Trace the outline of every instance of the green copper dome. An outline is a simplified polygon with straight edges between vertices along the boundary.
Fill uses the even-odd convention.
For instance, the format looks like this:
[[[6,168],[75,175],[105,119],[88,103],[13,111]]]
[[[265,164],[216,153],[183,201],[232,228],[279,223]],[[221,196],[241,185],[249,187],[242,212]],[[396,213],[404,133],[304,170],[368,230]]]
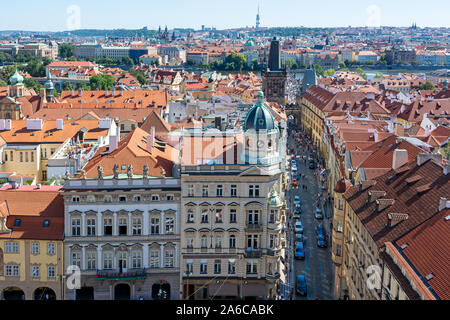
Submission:
[[[283,204],[279,195],[275,190],[272,190],[269,197],[268,202],[269,206],[276,207],[281,207]]]
[[[258,100],[256,104],[248,113],[245,120],[244,129],[245,131],[249,130],[262,131],[264,130],[269,131],[275,129],[275,123],[274,118],[269,110],[265,107],[263,102],[264,96],[263,92],[258,92]]]
[[[51,77],[50,73],[48,73],[47,80],[45,84],[45,89],[48,90],[53,90],[54,88],[53,82],[51,81]]]
[[[23,76],[21,76],[18,72],[16,67],[16,70],[14,74],[9,78],[9,80],[12,86],[13,85],[22,84],[24,79]]]

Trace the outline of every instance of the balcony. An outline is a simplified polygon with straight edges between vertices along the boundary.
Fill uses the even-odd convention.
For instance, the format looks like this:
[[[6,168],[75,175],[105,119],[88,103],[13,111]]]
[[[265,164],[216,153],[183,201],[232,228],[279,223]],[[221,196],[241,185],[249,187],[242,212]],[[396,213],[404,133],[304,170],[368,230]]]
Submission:
[[[260,249],[247,248],[244,254],[245,258],[250,259],[257,259],[262,257],[262,250]]]
[[[120,272],[113,270],[102,270],[97,272],[96,277],[97,279],[102,280],[128,280],[143,279],[148,278],[146,274],[145,269],[132,269],[124,271]]]
[[[262,224],[258,224],[252,223],[247,222],[245,229],[246,232],[262,232],[263,230],[263,226]]]

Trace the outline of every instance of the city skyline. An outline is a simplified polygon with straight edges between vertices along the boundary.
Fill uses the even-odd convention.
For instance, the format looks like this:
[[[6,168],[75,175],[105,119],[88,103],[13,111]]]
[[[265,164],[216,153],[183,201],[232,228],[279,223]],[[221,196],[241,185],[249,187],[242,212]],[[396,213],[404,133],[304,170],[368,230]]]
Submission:
[[[27,5],[12,3],[3,8],[4,16],[0,24],[0,30],[47,31],[62,31],[78,29],[139,29],[146,27],[153,30],[166,25],[170,28],[192,28],[198,30],[202,25],[224,29],[255,26],[258,5],[260,5],[261,27],[345,27],[384,26],[407,27],[415,23],[420,27],[448,27],[447,13],[450,9],[450,3],[439,0],[432,0],[425,3],[414,3],[404,0],[389,2],[384,0],[366,1],[349,0],[344,4],[326,0],[319,3],[312,3],[293,0],[274,1],[264,0],[255,0],[240,2],[233,0],[226,2],[199,0],[189,3],[178,0],[161,3],[154,1],[132,0],[125,3],[113,3],[103,0],[93,2],[82,0],[75,2],[66,0],[51,4],[49,0],[44,0],[37,3],[26,1]],[[431,7],[435,8],[433,14],[423,15]],[[154,17],[151,12],[159,12]],[[283,23],[279,23],[281,16]]]

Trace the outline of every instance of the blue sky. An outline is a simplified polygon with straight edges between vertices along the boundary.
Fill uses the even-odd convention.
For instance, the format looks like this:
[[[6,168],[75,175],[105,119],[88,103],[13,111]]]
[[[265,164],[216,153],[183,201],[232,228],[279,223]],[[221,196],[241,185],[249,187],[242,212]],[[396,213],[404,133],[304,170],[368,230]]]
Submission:
[[[187,27],[200,29],[201,25],[214,26],[219,29],[254,25],[258,2],[261,6],[261,18],[262,26],[299,26],[314,27],[327,26],[331,27],[342,26],[364,26],[374,19],[367,12],[368,6],[375,5],[379,8],[379,20],[380,25],[399,26],[410,26],[414,20],[419,26],[440,26],[449,27],[450,1],[446,0],[284,0],[121,0],[30,0],[12,1],[2,2],[1,9],[0,30],[16,30],[57,31],[68,30],[68,20],[77,21],[66,12],[71,5],[77,5],[80,10],[79,26],[83,29],[141,28],[145,26],[155,30],[159,25],[172,27]]]

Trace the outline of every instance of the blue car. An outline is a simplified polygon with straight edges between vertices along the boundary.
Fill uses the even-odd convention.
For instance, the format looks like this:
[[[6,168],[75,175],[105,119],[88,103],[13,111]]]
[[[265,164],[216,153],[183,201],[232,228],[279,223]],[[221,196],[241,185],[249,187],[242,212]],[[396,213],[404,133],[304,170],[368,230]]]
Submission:
[[[298,179],[298,175],[297,174],[293,174],[293,179],[299,180]]]
[[[297,172],[297,168],[298,167],[294,166],[293,165],[292,170],[295,174]]]
[[[300,205],[300,197],[299,196],[295,196],[294,198],[294,202],[296,205]]]
[[[324,218],[321,209],[316,209],[315,218],[321,220]]]
[[[321,234],[323,235],[325,234],[325,230],[322,224],[320,224],[316,227],[316,231],[317,235]]]
[[[326,248],[327,246],[327,242],[325,236],[323,234],[319,234],[317,238],[317,243],[318,247],[322,248]]]
[[[306,279],[304,275],[299,275],[297,276],[296,287],[296,292],[299,294],[303,296],[306,296],[307,292],[307,288]]]
[[[305,254],[304,250],[303,245],[302,243],[298,243],[296,244],[295,259],[298,259],[303,260],[305,258]]]
[[[303,233],[303,227],[301,222],[299,221],[298,220],[295,224],[295,233]]]
[[[292,165],[295,166],[297,165],[296,160],[292,160]]]
[[[298,205],[296,205],[295,211],[295,215],[297,215],[301,214],[301,207]]]
[[[298,233],[297,235],[296,233],[296,240],[295,238],[296,243],[303,243],[303,234]]]

